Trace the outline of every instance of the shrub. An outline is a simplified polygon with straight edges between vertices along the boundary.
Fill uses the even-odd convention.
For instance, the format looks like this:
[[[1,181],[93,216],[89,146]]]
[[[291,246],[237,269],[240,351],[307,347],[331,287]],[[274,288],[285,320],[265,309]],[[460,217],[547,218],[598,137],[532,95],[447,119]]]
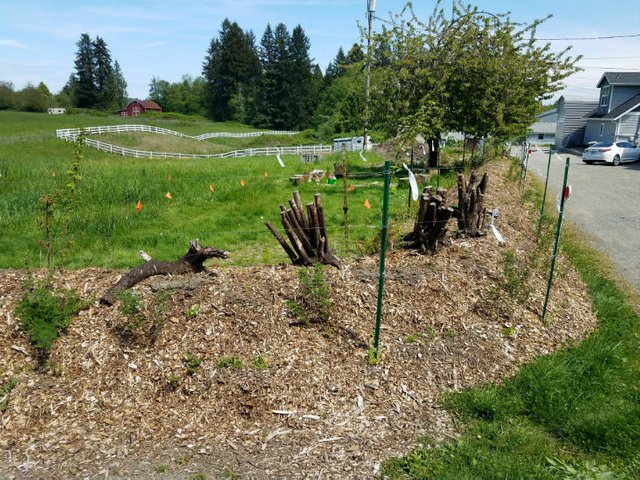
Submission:
[[[69,325],[73,316],[81,310],[88,307],[90,302],[81,299],[79,295],[75,290],[61,289],[52,289],[48,280],[28,281],[26,285],[26,291],[15,309],[15,315],[20,318],[22,328],[28,333],[33,346],[42,353],[48,352],[57,338]]]

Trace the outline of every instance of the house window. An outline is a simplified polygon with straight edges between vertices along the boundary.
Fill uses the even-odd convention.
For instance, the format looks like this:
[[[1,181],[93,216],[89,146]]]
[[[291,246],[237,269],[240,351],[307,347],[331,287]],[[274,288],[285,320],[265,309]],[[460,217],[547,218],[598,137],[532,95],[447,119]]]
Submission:
[[[543,140],[544,138],[544,134],[538,134],[538,140]]]
[[[600,106],[606,107],[608,104],[608,99],[609,95],[610,87],[609,85],[602,87],[600,103]]]
[[[139,115],[140,113],[140,107],[138,106],[133,106],[132,109],[132,115],[135,116]]]
[[[601,122],[599,132],[599,136],[603,136],[604,128],[605,124]]]

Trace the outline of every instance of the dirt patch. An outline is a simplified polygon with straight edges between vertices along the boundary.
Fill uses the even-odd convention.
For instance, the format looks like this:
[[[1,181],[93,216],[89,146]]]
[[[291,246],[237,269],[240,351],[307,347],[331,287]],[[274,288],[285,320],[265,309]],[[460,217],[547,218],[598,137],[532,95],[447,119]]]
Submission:
[[[528,279],[529,301],[520,303],[505,293],[505,250],[510,249],[519,261],[532,254],[535,219],[522,207],[516,186],[503,181],[505,165],[492,165],[486,206],[500,208],[498,226],[508,245],[501,247],[491,235],[478,239],[458,239],[433,257],[394,250],[388,255],[382,335],[384,350],[382,364],[371,367],[366,357],[374,327],[378,264],[377,257],[347,262],[344,270],[326,269],[333,303],[329,323],[306,328],[293,325],[285,303],[298,289],[297,270],[291,266],[217,268],[216,274],[150,279],[135,287],[149,307],[166,291],[161,308],[147,308],[145,315],[154,317],[162,327],[153,342],[127,343],[118,336],[114,327],[127,319],[117,308],[95,305],[81,313],[53,348],[47,373],[36,373],[34,354],[13,313],[27,273],[14,270],[0,271],[0,381],[18,378],[6,411],[0,415],[0,472],[9,477],[172,477],[187,478],[194,473],[235,474],[258,478],[322,476],[336,478],[374,476],[385,457],[406,453],[422,434],[441,441],[457,435],[450,417],[436,402],[440,393],[483,383],[500,381],[528,361],[584,338],[596,325],[583,283],[561,254],[546,327],[539,319],[546,283],[544,272],[533,271]],[[90,269],[56,274],[56,284],[76,289],[85,296],[100,296],[116,279],[118,272]],[[202,358],[202,363],[189,374],[185,354]],[[242,368],[220,367],[232,357],[243,360]]]

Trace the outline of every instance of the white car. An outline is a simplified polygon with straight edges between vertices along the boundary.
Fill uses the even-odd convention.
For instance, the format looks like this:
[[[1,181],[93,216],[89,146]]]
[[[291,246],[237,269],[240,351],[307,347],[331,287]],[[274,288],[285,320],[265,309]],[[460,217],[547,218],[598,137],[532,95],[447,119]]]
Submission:
[[[592,164],[595,162],[604,162],[611,163],[616,166],[624,162],[632,162],[640,160],[640,147],[635,146],[629,142],[622,141],[616,142],[599,142],[589,147],[583,151],[582,160],[587,164]]]

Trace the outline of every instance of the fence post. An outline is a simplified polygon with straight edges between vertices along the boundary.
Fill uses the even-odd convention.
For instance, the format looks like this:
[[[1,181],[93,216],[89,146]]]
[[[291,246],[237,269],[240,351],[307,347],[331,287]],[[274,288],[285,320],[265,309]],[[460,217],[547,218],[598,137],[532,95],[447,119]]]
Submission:
[[[378,291],[376,314],[376,323],[373,344],[373,358],[369,357],[374,363],[378,363],[380,359],[379,342],[382,312],[382,301],[384,285],[386,249],[388,214],[388,207],[390,184],[390,178],[391,174],[390,170],[391,162],[387,160],[384,165],[384,180],[383,203],[382,218],[381,237],[380,260]]]
[[[561,192],[560,207],[554,244],[553,254],[552,254],[550,270],[547,286],[547,288],[543,310],[541,319],[544,324],[545,322],[545,318],[552,285],[555,265],[561,228],[563,217],[565,201],[565,190],[566,192],[568,174],[570,163],[570,158],[567,156],[566,162],[563,183]]]
[[[539,221],[537,229],[536,242],[538,242],[540,234],[545,206],[546,198],[550,168],[550,164],[552,153],[552,147],[550,144],[547,166],[545,182],[544,190],[543,195]]]
[[[346,145],[344,142],[342,145],[342,158],[343,180],[343,203],[344,225],[344,231],[345,253],[348,253],[348,198],[347,175],[347,164]]]

